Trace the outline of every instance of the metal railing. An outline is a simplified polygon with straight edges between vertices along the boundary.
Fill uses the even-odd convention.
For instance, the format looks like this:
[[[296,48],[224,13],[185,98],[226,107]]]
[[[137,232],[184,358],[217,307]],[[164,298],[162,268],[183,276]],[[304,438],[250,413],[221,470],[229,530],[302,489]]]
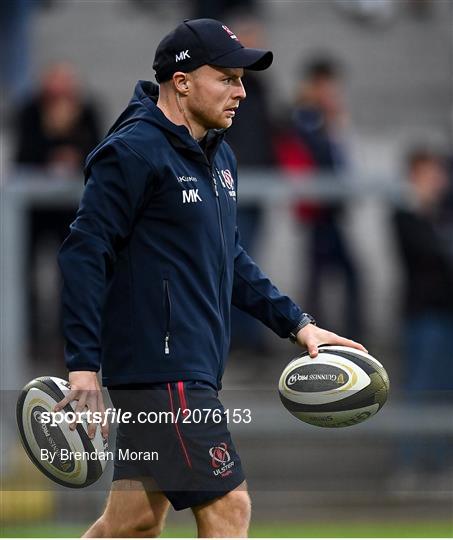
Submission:
[[[26,311],[25,286],[25,255],[28,231],[27,222],[29,209],[33,207],[54,207],[58,208],[77,205],[82,193],[83,187],[81,178],[69,178],[53,177],[40,172],[18,171],[8,175],[0,190],[0,252],[1,300],[0,343],[1,365],[0,379],[1,389],[18,389],[26,378],[26,365],[24,349],[27,340],[25,315]],[[352,202],[365,197],[379,197],[392,201],[399,199],[403,193],[401,184],[390,178],[350,175],[343,177],[325,175],[311,176],[290,175],[267,170],[244,170],[240,177],[238,200],[240,205],[253,201],[263,205],[291,204],[298,200],[315,201],[325,201],[342,200]]]

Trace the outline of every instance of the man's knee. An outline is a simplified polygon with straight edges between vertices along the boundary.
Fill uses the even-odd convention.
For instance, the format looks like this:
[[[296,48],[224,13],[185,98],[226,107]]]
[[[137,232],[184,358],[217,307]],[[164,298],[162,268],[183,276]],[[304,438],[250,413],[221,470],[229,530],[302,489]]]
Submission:
[[[229,518],[234,520],[235,523],[240,527],[248,527],[251,515],[251,504],[250,497],[247,491],[243,490],[238,490],[228,493],[227,496],[226,507],[228,512]]]
[[[112,519],[109,519],[107,515],[102,516],[98,522],[102,530],[102,537],[141,538],[151,538],[160,536],[164,526],[164,518],[158,520],[152,512],[146,514],[139,517],[133,516],[126,520],[117,521]]]
[[[119,524],[120,533],[119,537],[135,537],[139,538],[156,537],[160,535],[164,527],[165,513],[155,512],[151,509],[142,512],[131,514],[130,517]]]
[[[195,515],[198,523],[205,526],[223,529],[226,526],[229,530],[231,527],[235,530],[247,530],[250,521],[251,509],[251,503],[249,495],[245,488],[243,489],[237,489],[230,492],[218,499],[206,505],[194,510]]]
[[[163,524],[161,523],[149,521],[150,522],[146,522],[134,524],[130,524],[126,526],[121,526],[118,536],[124,538],[152,538],[160,536],[162,532],[163,528]]]
[[[110,493],[103,515],[87,532],[86,536],[95,537],[156,537],[161,535],[169,505],[167,498],[160,492],[144,488],[149,487],[141,480],[118,480],[114,484]]]

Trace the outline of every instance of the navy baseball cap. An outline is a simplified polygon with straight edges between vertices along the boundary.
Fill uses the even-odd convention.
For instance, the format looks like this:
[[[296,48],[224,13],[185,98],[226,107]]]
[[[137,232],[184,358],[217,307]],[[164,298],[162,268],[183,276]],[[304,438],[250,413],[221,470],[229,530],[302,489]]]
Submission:
[[[204,18],[200,19],[186,20],[162,39],[157,48],[152,68],[156,71],[156,80],[160,83],[169,80],[176,71],[189,72],[194,70],[203,65],[231,68],[243,68],[257,71],[267,69],[273,61],[273,52],[260,49],[245,48],[239,41],[236,35],[225,25],[221,22],[213,19]]]

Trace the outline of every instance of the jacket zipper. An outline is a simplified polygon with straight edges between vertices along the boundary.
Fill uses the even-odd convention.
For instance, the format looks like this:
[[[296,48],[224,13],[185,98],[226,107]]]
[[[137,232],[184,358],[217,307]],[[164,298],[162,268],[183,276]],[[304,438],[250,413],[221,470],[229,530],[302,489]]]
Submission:
[[[171,302],[169,284],[169,280],[165,278],[163,282],[164,286],[164,299],[166,315],[166,329],[164,341],[164,354],[169,356],[170,352],[170,332],[171,310]]]
[[[214,172],[211,167],[211,173],[213,182],[213,186],[216,197],[217,209],[219,225],[221,235],[222,247],[222,259],[220,277],[219,284],[218,297],[219,311],[223,321],[223,315],[221,305],[221,294],[225,267],[226,251],[226,245],[224,233],[222,213],[221,208],[218,187],[217,180]],[[223,340],[222,342],[222,348],[223,346]]]
[[[212,175],[214,190],[216,197],[217,209],[222,245],[222,258],[221,271],[219,291],[219,304],[220,302],[220,292],[221,286],[223,279],[224,269],[225,265],[226,245],[224,233],[223,221],[218,188],[217,180],[213,171],[212,170]]]

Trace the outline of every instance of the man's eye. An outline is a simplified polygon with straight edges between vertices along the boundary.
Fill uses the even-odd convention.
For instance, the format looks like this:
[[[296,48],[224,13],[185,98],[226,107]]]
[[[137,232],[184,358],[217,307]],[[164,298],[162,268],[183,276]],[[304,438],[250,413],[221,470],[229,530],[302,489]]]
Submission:
[[[232,81],[232,78],[228,78],[224,79],[224,82],[229,83]]]

